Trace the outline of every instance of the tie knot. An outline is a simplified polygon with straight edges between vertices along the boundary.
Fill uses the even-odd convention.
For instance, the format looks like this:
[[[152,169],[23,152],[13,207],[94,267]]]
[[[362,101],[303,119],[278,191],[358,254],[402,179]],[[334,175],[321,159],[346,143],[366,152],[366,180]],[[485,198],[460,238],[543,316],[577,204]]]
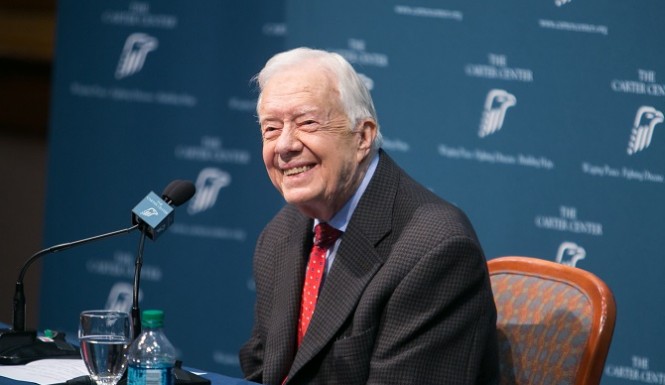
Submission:
[[[319,223],[315,228],[315,235],[314,244],[321,248],[327,249],[332,246],[337,239],[342,235],[342,231],[335,228],[326,223]]]

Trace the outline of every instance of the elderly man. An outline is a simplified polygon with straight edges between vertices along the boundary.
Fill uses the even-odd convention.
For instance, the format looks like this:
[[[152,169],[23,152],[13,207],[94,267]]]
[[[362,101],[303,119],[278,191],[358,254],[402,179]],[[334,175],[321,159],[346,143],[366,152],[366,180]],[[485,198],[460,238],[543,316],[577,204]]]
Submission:
[[[260,234],[253,261],[257,295],[253,333],[240,352],[240,362],[247,379],[266,384],[419,384],[489,384],[499,382],[495,323],[496,313],[483,252],[467,216],[410,178],[380,147],[381,137],[371,96],[352,66],[337,54],[303,47],[273,56],[257,76],[260,92],[257,108],[263,144],[263,158],[270,180],[288,203]]]

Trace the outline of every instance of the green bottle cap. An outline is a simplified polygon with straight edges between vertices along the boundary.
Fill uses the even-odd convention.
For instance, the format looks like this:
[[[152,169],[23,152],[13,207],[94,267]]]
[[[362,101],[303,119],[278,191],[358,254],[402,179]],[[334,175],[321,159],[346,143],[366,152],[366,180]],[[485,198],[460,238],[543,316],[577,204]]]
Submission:
[[[142,313],[141,324],[143,327],[150,328],[154,328],[163,327],[164,321],[164,312],[161,310],[144,310]]]

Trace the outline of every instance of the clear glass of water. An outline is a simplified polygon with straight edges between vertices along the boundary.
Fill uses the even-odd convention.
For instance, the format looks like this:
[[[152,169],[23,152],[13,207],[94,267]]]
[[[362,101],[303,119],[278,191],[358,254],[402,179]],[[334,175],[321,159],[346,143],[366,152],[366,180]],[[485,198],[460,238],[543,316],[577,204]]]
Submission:
[[[116,385],[123,375],[126,368],[127,360],[126,353],[132,341],[133,336],[130,317],[128,313],[112,310],[89,310],[81,312],[79,326],[79,336],[81,356],[92,379],[99,385]]]

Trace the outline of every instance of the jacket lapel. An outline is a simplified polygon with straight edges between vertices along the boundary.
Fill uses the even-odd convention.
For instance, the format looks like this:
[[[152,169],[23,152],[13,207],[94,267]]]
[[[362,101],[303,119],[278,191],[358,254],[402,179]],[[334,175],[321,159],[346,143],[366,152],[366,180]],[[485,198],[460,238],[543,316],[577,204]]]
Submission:
[[[312,244],[311,219],[303,216],[296,222],[287,224],[292,230],[275,249],[275,283],[273,297],[272,323],[268,332],[265,356],[266,361],[264,379],[268,383],[281,383],[291,366],[297,349],[296,342],[297,323],[299,318],[301,288],[308,254]]]

